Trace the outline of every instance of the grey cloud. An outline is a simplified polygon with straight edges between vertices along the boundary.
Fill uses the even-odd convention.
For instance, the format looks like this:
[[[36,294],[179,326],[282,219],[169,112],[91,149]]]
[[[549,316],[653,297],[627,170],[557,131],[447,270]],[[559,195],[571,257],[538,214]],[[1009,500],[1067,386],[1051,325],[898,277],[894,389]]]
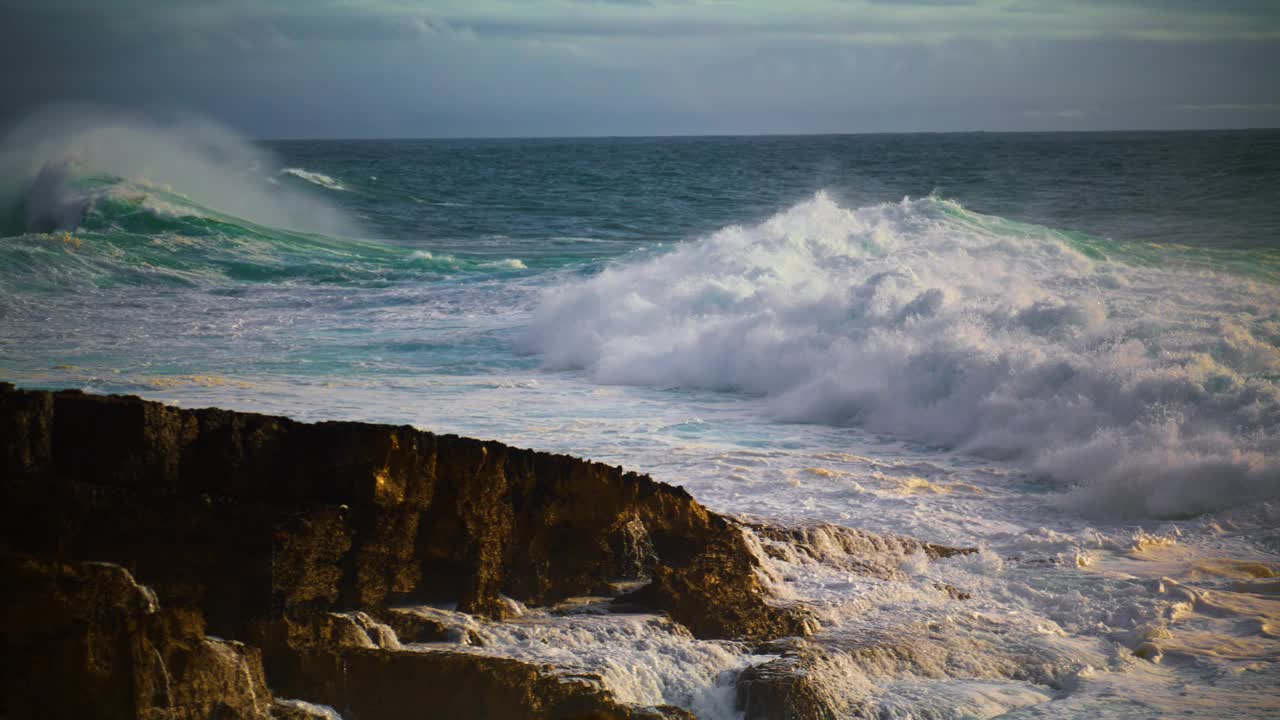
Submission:
[[[884,5],[907,6],[977,6],[980,0],[865,0],[871,4]]]
[[[1122,14],[1093,17],[1115,5],[984,0],[971,4],[837,2],[728,4],[546,0],[516,4],[473,2],[398,3],[383,1],[174,3],[151,0],[105,4],[59,0],[39,5],[0,1],[7,19],[0,29],[0,66],[8,96],[7,119],[49,101],[86,100],[125,106],[173,106],[205,113],[260,136],[374,136],[820,132],[893,130],[1058,129],[1280,125],[1280,39],[1257,36],[1274,24],[1269,8],[1239,1],[1204,34],[1191,33],[1201,11],[1187,3],[1126,0]],[[1055,14],[1013,11],[1056,8]]]

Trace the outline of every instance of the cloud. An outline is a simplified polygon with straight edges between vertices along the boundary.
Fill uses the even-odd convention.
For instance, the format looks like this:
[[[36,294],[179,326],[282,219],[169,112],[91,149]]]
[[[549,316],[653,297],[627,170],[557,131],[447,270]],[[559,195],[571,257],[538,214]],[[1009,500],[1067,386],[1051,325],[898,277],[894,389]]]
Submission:
[[[1042,110],[1038,109],[1022,111],[1022,115],[1032,118],[1046,118],[1071,119],[1084,118],[1093,115],[1102,114],[1096,110],[1077,108],[1067,108],[1058,110]]]
[[[265,22],[301,38],[333,35],[345,30],[360,38],[379,28],[386,32],[396,22],[426,17],[455,28],[472,28],[480,34],[576,35],[580,36],[774,34],[827,35],[889,31],[971,37],[1053,37],[1161,35],[1187,39],[1280,37],[1280,4],[1265,0],[1221,0],[1212,4],[1187,0],[812,0],[724,0],[714,3],[673,0],[437,0],[428,3],[403,0],[223,0],[219,2],[140,0],[124,3],[102,3],[95,0],[48,0],[41,4],[4,0],[0,5],[18,13],[40,7],[42,12],[74,21],[101,18],[127,19],[156,26],[216,33]]]
[[[52,100],[89,100],[128,106],[155,104],[192,108],[259,135],[607,134],[612,133],[848,131],[899,129],[1030,129],[1068,123],[1075,127],[1139,127],[1205,123],[1279,123],[1280,81],[1268,68],[1280,66],[1279,4],[1232,0],[1215,3],[1144,0],[792,0],[429,0],[117,0],[46,0],[41,3],[0,0],[0,81],[6,84],[7,113]],[[1226,106],[1259,107],[1256,111],[1229,111]]]
[[[908,6],[975,6],[979,5],[979,0],[867,0],[870,4],[881,5]]]
[[[1182,112],[1216,112],[1239,113],[1271,113],[1280,112],[1280,103],[1263,103],[1243,104],[1220,103],[1206,105],[1184,104],[1173,105],[1170,109]]]

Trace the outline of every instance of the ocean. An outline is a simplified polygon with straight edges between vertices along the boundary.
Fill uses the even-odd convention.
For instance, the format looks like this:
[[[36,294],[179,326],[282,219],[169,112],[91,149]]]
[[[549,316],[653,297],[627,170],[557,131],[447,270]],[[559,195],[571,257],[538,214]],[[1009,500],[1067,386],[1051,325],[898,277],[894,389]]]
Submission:
[[[406,424],[591,458],[681,485],[714,511],[803,527],[828,523],[982,550],[933,563],[915,555],[894,559],[904,579],[874,582],[833,561],[765,558],[767,580],[780,597],[812,605],[826,632],[896,638],[927,650],[931,663],[895,656],[829,667],[824,683],[864,715],[885,718],[1019,718],[1280,717],[1280,155],[1280,131],[251,142],[199,121],[160,124],[82,119],[17,126],[0,145],[0,379],[30,387],[128,393],[190,407],[216,406],[313,420],[346,419]],[[678,704],[708,718],[734,718],[733,677],[764,657],[758,647],[697,639],[645,616],[554,616],[530,608],[523,619],[492,628],[488,651],[599,671],[623,701]],[[958,604],[940,586],[970,593]]]

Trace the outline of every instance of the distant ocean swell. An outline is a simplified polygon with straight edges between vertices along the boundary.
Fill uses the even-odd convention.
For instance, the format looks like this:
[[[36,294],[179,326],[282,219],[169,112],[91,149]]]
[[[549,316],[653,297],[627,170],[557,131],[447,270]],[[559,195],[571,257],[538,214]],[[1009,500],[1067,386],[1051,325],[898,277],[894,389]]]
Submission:
[[[325,174],[294,167],[278,168],[272,155],[219,126],[184,117],[165,122],[86,109],[81,113],[54,112],[33,117],[9,131],[0,143],[0,249],[0,288],[60,287],[165,284],[207,285],[220,283],[297,281],[327,283],[381,284],[424,279],[467,272],[507,272],[524,269],[518,258],[477,260],[420,252],[391,243],[355,240],[366,234],[356,222],[316,193],[348,190],[342,182]]]
[[[1103,242],[972,213],[954,203],[932,197],[851,210],[822,193],[756,226],[731,226],[655,258],[617,264],[592,277],[551,290],[521,341],[552,368],[585,370],[596,382],[710,389],[764,395],[778,420],[858,425],[872,431],[983,456],[1018,460],[1068,491],[1061,502],[1096,515],[1176,517],[1280,498],[1280,289],[1273,283],[1187,268],[1171,256],[1171,267],[1109,260]],[[1123,258],[1126,248],[1116,243],[1110,250]]]
[[[19,202],[0,253],[7,262],[0,274],[0,287],[8,282],[23,287],[50,285],[70,287],[85,283],[100,286],[123,284],[169,284],[204,285],[230,282],[276,282],[293,280],[317,283],[379,284],[424,280],[463,273],[499,273],[526,269],[521,259],[476,259],[410,249],[393,244],[263,224],[206,205],[167,186],[102,174],[76,175],[59,170],[54,178],[47,168]],[[261,192],[281,194],[282,190],[264,185]],[[245,182],[262,182],[261,178],[246,178]]]

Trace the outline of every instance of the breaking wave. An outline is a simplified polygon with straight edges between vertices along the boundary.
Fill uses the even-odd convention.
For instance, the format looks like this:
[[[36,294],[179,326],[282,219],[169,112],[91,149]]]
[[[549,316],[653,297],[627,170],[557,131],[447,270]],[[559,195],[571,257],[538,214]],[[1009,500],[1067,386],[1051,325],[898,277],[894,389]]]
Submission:
[[[849,425],[981,456],[1017,461],[1065,489],[1060,502],[1099,515],[1178,517],[1280,497],[1280,288],[1265,279],[1226,275],[1181,261],[1171,248],[1163,266],[1137,256],[1125,263],[1126,246],[975,213],[936,197],[848,210],[822,192],[756,226],[730,226],[658,257],[619,264],[548,292],[522,342],[552,369],[583,369],[597,382],[722,390],[764,395],[778,420]]]
[[[299,168],[284,168],[280,173],[295,177],[312,184],[329,190],[338,191],[346,191],[347,189],[341,182],[325,174],[314,172]]]
[[[59,107],[36,113],[7,132],[0,143],[0,207],[4,212],[4,234],[75,229],[104,194],[131,197],[166,193],[190,214],[194,206],[270,227],[334,235],[358,235],[358,228],[346,216],[317,197],[287,187],[270,185],[265,181],[276,161],[270,154],[219,125],[191,117],[142,117],[83,107]]]
[[[207,285],[220,283],[293,281],[374,284],[523,269],[523,262],[511,258],[495,264],[479,259],[437,255],[394,244],[356,239],[363,233],[357,224],[310,189],[276,182],[284,174],[334,191],[347,189],[333,177],[297,168],[279,168],[273,155],[209,121],[185,117],[161,119],[106,112],[100,109],[63,107],[40,112],[10,130],[0,142],[0,290],[151,284]]]

